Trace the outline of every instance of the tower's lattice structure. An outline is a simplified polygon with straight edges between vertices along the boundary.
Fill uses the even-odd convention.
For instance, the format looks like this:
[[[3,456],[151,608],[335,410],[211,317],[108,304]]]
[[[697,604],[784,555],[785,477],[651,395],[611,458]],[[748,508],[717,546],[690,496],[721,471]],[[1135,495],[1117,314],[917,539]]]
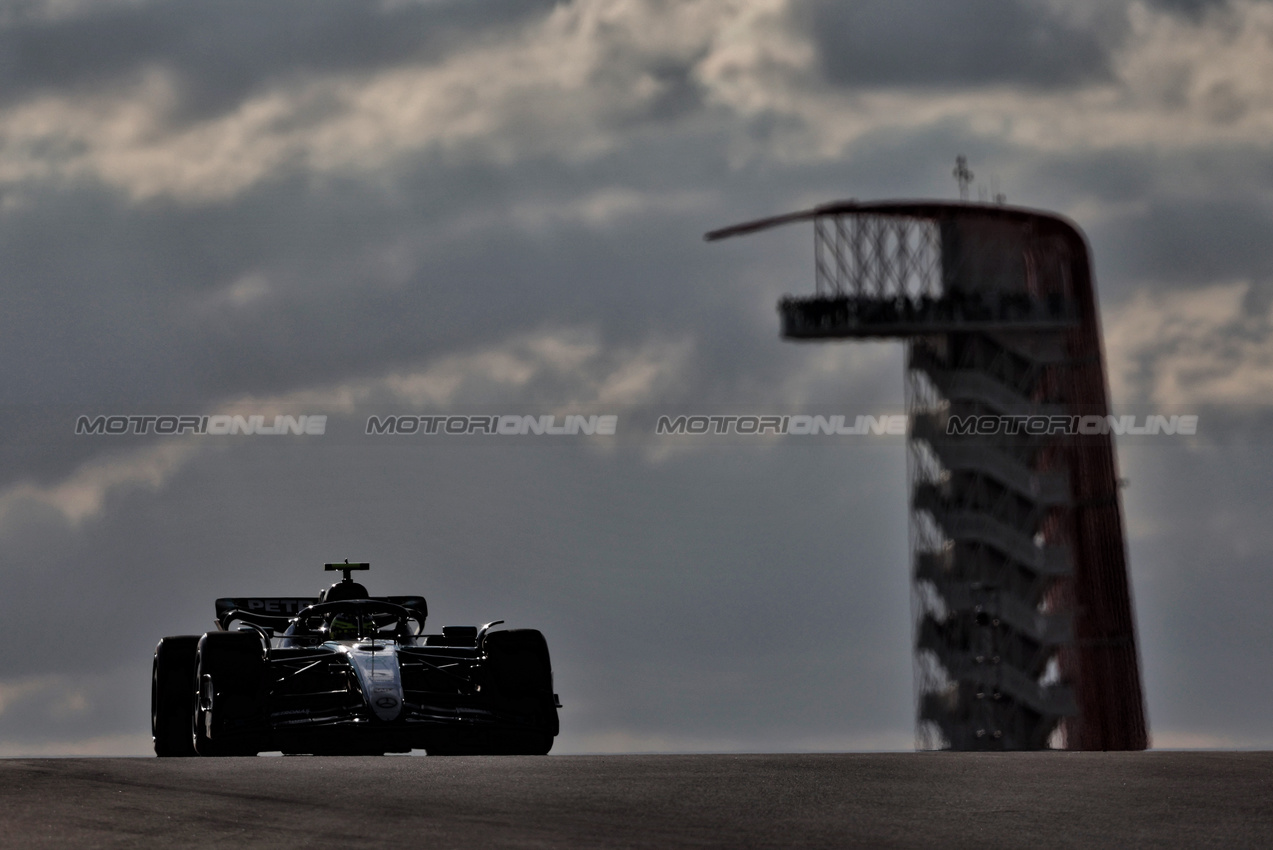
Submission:
[[[1114,451],[1109,433],[1069,433],[1109,413],[1098,313],[1086,241],[1076,226],[1054,215],[1004,206],[933,202],[843,203],[717,230],[708,239],[740,235],[795,221],[812,220],[815,240],[815,294],[784,298],[779,305],[784,339],[797,340],[900,338],[906,342],[912,566],[917,682],[917,736],[920,747],[962,749],[1143,749],[1147,741]]]

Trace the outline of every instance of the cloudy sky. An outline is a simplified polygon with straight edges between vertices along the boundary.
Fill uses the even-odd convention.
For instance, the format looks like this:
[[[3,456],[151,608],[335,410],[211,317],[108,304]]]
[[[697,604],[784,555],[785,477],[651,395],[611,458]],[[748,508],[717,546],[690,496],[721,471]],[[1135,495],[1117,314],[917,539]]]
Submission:
[[[904,439],[658,441],[648,432],[657,413],[736,412],[899,413],[904,403],[899,344],[795,345],[778,341],[776,299],[813,288],[808,225],[710,246],[700,236],[715,227],[839,198],[958,197],[950,169],[962,152],[976,174],[973,195],[1058,211],[1078,221],[1092,241],[1116,409],[1202,412],[1198,438],[1119,445],[1151,733],[1157,746],[1271,747],[1273,429],[1263,411],[1273,396],[1273,4],[1198,0],[613,0],[329,0],[8,0],[0,4],[0,556],[0,754],[147,753],[150,653],[159,636],[206,630],[216,595],[315,593],[325,560],[370,560],[373,592],[427,594],[434,626],[502,620],[546,632],[564,705],[557,752],[908,749],[913,741]],[[618,414],[615,437],[510,438],[362,437],[368,414]],[[73,436],[77,415],[328,414],[324,436]]]

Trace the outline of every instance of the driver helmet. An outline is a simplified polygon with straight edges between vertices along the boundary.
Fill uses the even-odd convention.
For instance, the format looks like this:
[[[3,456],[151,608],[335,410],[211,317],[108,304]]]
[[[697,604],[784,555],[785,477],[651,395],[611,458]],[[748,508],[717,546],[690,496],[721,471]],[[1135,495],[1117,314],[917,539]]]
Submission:
[[[358,632],[356,619],[348,615],[338,613],[330,622],[328,630],[330,639],[336,641],[353,640],[358,637]]]

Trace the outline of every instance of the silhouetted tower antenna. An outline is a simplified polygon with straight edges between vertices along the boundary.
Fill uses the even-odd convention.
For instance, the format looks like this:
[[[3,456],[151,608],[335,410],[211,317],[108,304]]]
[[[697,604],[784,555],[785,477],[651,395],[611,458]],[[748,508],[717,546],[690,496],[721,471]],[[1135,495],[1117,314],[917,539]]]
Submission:
[[[958,183],[959,189],[960,201],[968,201],[969,188],[974,178],[974,173],[968,168],[967,159],[963,154],[957,156],[955,168],[952,173]]]
[[[813,220],[817,255],[815,295],[780,300],[782,335],[787,340],[901,339],[906,342],[909,473],[918,745],[965,750],[1043,749],[1055,743],[1076,750],[1143,750],[1148,740],[1127,568],[1120,485],[1110,433],[1059,433],[1048,423],[1106,421],[1108,398],[1096,298],[1086,240],[1074,224],[1053,214],[1006,206],[933,201],[861,203],[849,200],[707,233],[707,240],[743,235],[790,222]],[[961,155],[954,172],[964,198],[972,175]],[[983,430],[985,422],[1017,422],[1017,429]]]

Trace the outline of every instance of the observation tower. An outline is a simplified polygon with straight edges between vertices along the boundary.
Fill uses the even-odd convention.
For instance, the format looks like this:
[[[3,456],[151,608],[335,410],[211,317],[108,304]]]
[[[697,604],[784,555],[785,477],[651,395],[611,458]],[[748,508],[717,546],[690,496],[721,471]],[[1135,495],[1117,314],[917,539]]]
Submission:
[[[1081,427],[1110,413],[1098,312],[1087,242],[1076,225],[1052,213],[983,203],[924,201],[846,202],[722,228],[705,236],[711,241],[808,220],[814,227],[815,289],[812,295],[783,297],[778,306],[784,340],[809,341],[895,338],[905,341],[910,526],[917,680],[917,741],[920,747],[962,750],[1138,750],[1148,746],[1115,454],[1108,430]]]

